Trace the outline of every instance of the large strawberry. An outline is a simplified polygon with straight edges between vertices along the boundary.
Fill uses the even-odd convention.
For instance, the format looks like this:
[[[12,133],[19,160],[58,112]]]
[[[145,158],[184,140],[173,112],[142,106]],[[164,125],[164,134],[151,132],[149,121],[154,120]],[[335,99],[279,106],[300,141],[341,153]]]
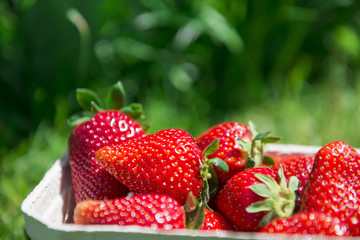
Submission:
[[[353,228],[357,228],[358,221],[354,221],[358,215],[360,188],[360,156],[357,151],[343,141],[336,141],[328,144],[321,148],[316,155],[314,162],[301,202],[300,211],[304,212],[309,211],[316,211],[328,214],[338,218],[343,222],[347,223]]]
[[[347,226],[339,221],[338,219],[328,215],[322,213],[312,212],[306,212],[302,213],[299,213],[287,218],[276,219],[261,229],[260,232],[267,233],[297,234],[325,235],[330,236],[348,236],[349,232]]]
[[[74,223],[86,225],[91,224],[106,224],[129,225],[136,225],[150,227],[154,229],[167,229],[165,230],[184,228],[185,226],[185,214],[181,206],[177,201],[167,195],[147,194],[148,195],[143,195],[106,200],[88,200],[78,203],[74,211]]]
[[[200,167],[202,163],[202,154],[194,139],[190,134],[183,130],[177,129],[166,129],[141,138],[131,139],[118,145],[105,147],[99,150],[96,156],[97,163],[102,166],[125,185],[136,195],[150,193],[168,194],[174,198],[181,204],[185,203],[188,193],[191,192],[196,196],[198,196],[202,187],[202,179],[200,171]]]
[[[216,200],[217,206],[219,210],[231,223],[235,225],[238,231],[258,231],[264,225],[274,218],[283,217],[287,217],[294,213],[295,201],[295,192],[298,187],[298,181],[295,176],[291,178],[288,186],[282,171],[277,174],[273,169],[259,167],[257,168],[249,168],[235,175],[231,178],[220,192]],[[277,181],[281,182],[279,185]]]
[[[70,165],[71,169],[72,185],[76,202],[88,199],[109,199],[124,196],[129,192],[126,187],[110,174],[105,169],[95,162],[95,155],[98,150],[105,146],[117,144],[131,138],[144,136],[145,134],[138,122],[121,112],[116,110],[102,110],[90,118],[90,113],[82,114],[89,118],[80,118],[81,121],[75,120],[76,125],[72,132],[68,144]],[[98,101],[95,93],[89,90],[78,90],[78,99],[80,104],[87,109],[96,107]],[[118,94],[119,90],[119,83],[112,88],[109,94],[109,99],[113,99],[122,94]],[[116,103],[109,103],[110,107],[116,105]]]
[[[218,179],[220,185],[225,184],[232,176],[241,171],[245,169],[247,159],[248,155],[243,149],[241,145],[237,143],[238,138],[251,143],[252,139],[252,133],[247,125],[235,122],[224,122],[226,123],[221,123],[214,126],[196,138],[196,141],[202,152],[208,145],[216,139],[219,139],[219,145],[217,151],[207,157],[210,158],[219,158],[226,162],[229,167],[229,171],[225,172],[215,167],[215,169]]]

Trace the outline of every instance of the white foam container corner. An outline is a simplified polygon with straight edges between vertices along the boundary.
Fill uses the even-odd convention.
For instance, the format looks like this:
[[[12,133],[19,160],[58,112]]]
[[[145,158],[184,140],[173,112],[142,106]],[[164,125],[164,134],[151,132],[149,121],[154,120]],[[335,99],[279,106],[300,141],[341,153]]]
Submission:
[[[33,239],[74,239],[78,240],[85,239],[100,240],[115,239],[138,240],[152,239],[157,240],[167,239],[171,240],[200,239],[214,240],[237,239],[304,239],[304,236],[298,236],[236,232],[222,231],[211,232],[199,231],[177,230],[166,231],[134,226],[100,225],[76,225],[72,223],[72,216],[75,203],[71,185],[71,180],[69,162],[67,154],[62,158],[57,160],[47,172],[41,181],[26,198],[21,205],[21,209],[24,215],[26,233]],[[317,152],[320,147],[311,146],[274,144],[269,144],[267,151],[276,151],[284,153],[292,153],[296,152],[314,154]],[[329,239],[329,237],[309,236],[305,239]]]

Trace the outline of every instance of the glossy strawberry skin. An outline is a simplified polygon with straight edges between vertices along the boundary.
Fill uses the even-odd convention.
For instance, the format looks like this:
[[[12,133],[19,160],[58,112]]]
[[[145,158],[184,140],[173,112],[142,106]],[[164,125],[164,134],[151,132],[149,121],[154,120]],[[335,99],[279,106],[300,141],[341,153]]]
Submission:
[[[311,234],[316,235],[339,236],[348,236],[349,232],[347,226],[339,221],[338,219],[321,213],[311,212],[306,212],[295,214],[288,218],[276,219],[271,222],[261,229],[260,232],[267,233],[297,234]]]
[[[223,160],[228,164],[229,168],[229,172],[226,173],[222,171],[215,167],[215,170],[217,174],[220,185],[225,184],[232,176],[241,171],[245,169],[245,166],[247,158],[247,154],[245,154],[242,148],[236,141],[236,139],[241,139],[245,141],[251,142],[252,138],[252,133],[247,125],[235,122],[226,122],[214,126],[196,138],[197,143],[201,150],[202,151],[214,140],[218,138],[220,139],[219,143],[219,147],[217,151],[213,154],[208,156],[208,158],[212,158],[217,157]]]
[[[117,144],[128,139],[146,135],[137,122],[126,115],[118,111],[103,111],[95,115],[88,121],[82,123],[74,128],[68,142],[70,167],[71,167],[72,184],[76,202],[79,202],[88,199],[110,199],[127,195],[128,190],[123,184],[118,181],[102,167],[95,162],[95,156],[97,151],[101,148],[105,146]]]
[[[235,231],[235,230],[232,224],[223,216],[218,212],[216,212],[205,209],[205,213],[203,225],[200,228],[200,230],[209,231],[215,231],[224,230],[231,231]]]
[[[185,214],[180,204],[170,197],[165,195],[148,194],[137,196],[127,197],[108,200],[88,200],[78,203],[74,211],[74,223],[77,224],[87,225],[92,224],[113,224],[125,226],[126,225],[136,225],[148,227],[155,229],[167,229],[165,230],[184,228],[185,226]]]
[[[302,195],[308,179],[310,173],[312,169],[312,166],[316,155],[303,154],[297,153],[292,154],[282,154],[276,155],[275,162],[277,163],[272,167],[277,173],[281,165],[284,172],[285,177],[289,180],[291,176],[296,176],[299,180],[300,183],[298,191]],[[300,204],[301,197],[297,201],[298,204]]]
[[[326,145],[319,150],[315,158],[312,171],[311,172],[306,186],[304,190],[304,194],[301,201],[300,210],[301,212],[310,211],[316,211],[328,214],[338,218],[343,222],[348,224],[351,222],[351,218],[356,212],[359,206],[359,199],[360,194],[359,190],[360,186],[360,155],[351,147],[347,144],[341,141],[336,141]]]
[[[235,175],[228,181],[224,187],[220,192],[216,200],[216,203],[219,210],[231,223],[235,225],[236,229],[239,231],[245,231],[249,232],[253,231],[257,231],[260,229],[259,224],[260,221],[267,212],[249,213],[246,210],[247,207],[253,203],[266,199],[254,193],[249,187],[250,186],[255,184],[262,183],[255,177],[254,173],[258,173],[270,176],[271,178],[276,179],[278,174],[272,169],[259,167],[260,168],[250,168],[243,171]]]
[[[166,194],[173,196],[182,206],[185,202],[188,194],[191,190],[194,196],[198,196],[202,186],[202,180],[200,172],[200,166],[202,163],[202,155],[200,150],[196,144],[194,138],[184,130],[176,129],[167,129],[144,137],[130,140],[116,146],[102,148],[97,154],[96,161],[100,164],[130,189],[136,195],[151,193]]]

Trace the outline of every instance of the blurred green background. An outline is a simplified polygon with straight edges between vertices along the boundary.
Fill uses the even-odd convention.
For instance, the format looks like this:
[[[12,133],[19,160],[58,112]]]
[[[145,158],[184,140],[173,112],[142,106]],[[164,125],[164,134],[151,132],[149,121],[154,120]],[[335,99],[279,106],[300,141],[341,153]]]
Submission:
[[[252,119],[260,130],[270,130],[275,134],[283,137],[282,143],[313,145],[323,145],[334,140],[343,140],[355,147],[360,147],[359,127],[360,118],[360,0],[262,1],[233,0],[221,1],[211,0],[195,1],[142,0],[138,1],[124,0],[63,0],[0,0],[0,203],[0,239],[21,239],[26,238],[20,204],[42,177],[49,167],[64,154],[71,129],[66,126],[66,119],[79,108],[75,100],[75,87],[86,87],[103,91],[118,80],[122,80],[128,93],[128,101],[143,103],[148,120],[152,123],[149,133],[172,127],[185,129],[195,136],[216,123],[233,120],[245,123]]]

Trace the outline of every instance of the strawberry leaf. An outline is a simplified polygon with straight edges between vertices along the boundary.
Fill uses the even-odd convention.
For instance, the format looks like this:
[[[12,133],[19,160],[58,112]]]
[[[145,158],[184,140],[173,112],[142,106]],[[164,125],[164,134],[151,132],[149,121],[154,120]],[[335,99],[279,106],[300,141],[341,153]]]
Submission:
[[[275,180],[271,177],[263,174],[255,173],[254,174],[256,177],[257,178],[262,182],[267,185],[270,190],[276,192],[278,192],[280,189],[280,187]]]
[[[277,142],[281,140],[281,137],[264,137],[262,140],[263,143],[273,143]]]
[[[274,200],[275,199],[269,198],[263,201],[260,201],[253,203],[246,208],[246,211],[249,213],[255,213],[265,211],[269,211],[273,210]]]
[[[203,202],[199,203],[198,201],[192,193],[191,191],[188,195],[184,208],[185,213],[186,217],[186,223],[187,229],[198,229],[202,226],[204,219],[205,204]]]
[[[99,106],[96,102],[92,101],[91,104],[91,110],[92,112],[97,113],[103,111],[104,109]]]
[[[265,138],[269,133],[270,135],[270,131],[264,133],[260,133],[258,134],[254,137],[253,141],[261,140]]]
[[[251,186],[250,185],[250,189],[255,193],[260,196],[267,198],[268,197],[274,197],[275,195],[275,193],[271,192],[268,187],[264,184],[255,184]]]
[[[133,103],[129,105],[122,108],[121,111],[122,112],[130,117],[131,117],[136,120],[140,120],[145,118],[142,105],[138,103]]]
[[[184,208],[185,212],[188,213],[195,211],[199,205],[199,203],[195,197],[192,192],[189,192]]]
[[[77,88],[79,89],[76,89],[76,97],[79,104],[84,110],[89,110],[89,112],[92,108],[92,102],[97,103],[95,104],[100,105],[101,103],[100,99],[96,92],[93,91],[93,90],[81,88]]]
[[[292,191],[297,191],[300,185],[300,183],[299,179],[295,176],[291,176],[289,182],[289,190]]]
[[[269,166],[274,166],[275,164],[275,162],[273,158],[269,156],[265,155],[263,158],[263,164],[265,164]]]
[[[228,172],[229,171],[229,167],[227,163],[221,159],[216,157],[209,160],[209,162],[210,164],[215,166],[220,169],[220,170],[224,172]]]
[[[219,143],[220,139],[218,138],[214,140],[205,148],[204,152],[203,150],[203,155],[205,156],[210,155],[215,153],[219,146]]]
[[[287,187],[287,183],[286,178],[284,174],[284,172],[282,167],[280,164],[280,167],[278,171],[278,175],[280,179],[280,186],[281,188],[285,188]]]
[[[271,221],[277,217],[276,214],[276,212],[275,211],[271,211],[268,213],[260,220],[259,225],[261,227],[262,227],[266,225],[271,222]]]
[[[126,99],[126,93],[124,89],[123,85],[120,81],[111,87],[107,95],[106,100],[106,104],[108,109],[112,109],[117,110],[121,108],[125,105]]]
[[[246,169],[253,168],[255,165],[256,163],[254,158],[253,160],[253,158],[249,156],[246,163]]]
[[[209,192],[208,194],[210,198],[215,196],[216,192],[217,194],[218,184],[219,184],[218,181],[217,175],[212,165],[209,165],[209,166],[208,170],[211,175],[211,177],[209,180],[208,178]]]

